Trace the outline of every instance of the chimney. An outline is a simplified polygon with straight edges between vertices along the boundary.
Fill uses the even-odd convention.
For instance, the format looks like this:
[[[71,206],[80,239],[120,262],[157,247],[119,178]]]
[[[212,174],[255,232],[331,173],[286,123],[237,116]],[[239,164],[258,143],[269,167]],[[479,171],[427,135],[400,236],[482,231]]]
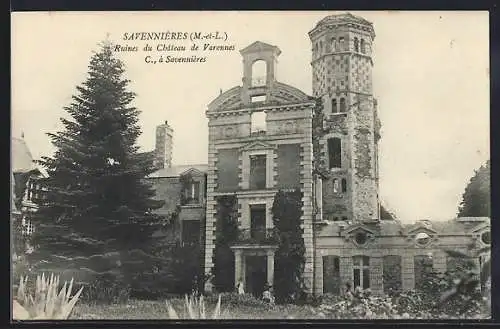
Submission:
[[[156,165],[160,168],[167,168],[171,167],[172,161],[173,135],[173,129],[169,126],[167,120],[164,123],[156,127],[156,145],[155,149],[156,157]]]

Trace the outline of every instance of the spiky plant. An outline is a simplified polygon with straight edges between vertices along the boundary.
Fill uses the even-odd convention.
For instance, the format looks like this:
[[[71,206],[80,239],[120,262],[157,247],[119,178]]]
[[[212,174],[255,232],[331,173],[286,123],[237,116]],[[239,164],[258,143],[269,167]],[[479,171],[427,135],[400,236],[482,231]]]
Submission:
[[[68,285],[66,281],[58,293],[57,291],[59,284],[59,277],[52,274],[47,277],[43,274],[37,276],[36,281],[34,296],[26,289],[27,281],[28,277],[21,277],[17,293],[17,297],[14,301],[13,316],[14,320],[63,320],[68,318],[83,290],[83,286],[75,295],[71,296],[73,285],[73,278]]]
[[[221,319],[221,296],[219,295],[217,303],[215,308],[212,313],[207,312],[206,310],[204,298],[203,296],[198,297],[185,295],[184,312],[184,317],[179,316],[179,314],[167,300],[166,302],[168,315],[170,319],[183,319],[181,318],[190,319]]]

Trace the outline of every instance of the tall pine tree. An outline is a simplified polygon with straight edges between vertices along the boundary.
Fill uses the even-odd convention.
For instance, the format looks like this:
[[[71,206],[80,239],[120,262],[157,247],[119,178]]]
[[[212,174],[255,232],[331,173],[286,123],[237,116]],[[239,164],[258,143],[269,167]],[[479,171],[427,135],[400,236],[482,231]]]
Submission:
[[[152,211],[162,206],[162,202],[153,199],[155,192],[145,178],[155,170],[152,153],[141,153],[136,143],[141,131],[138,125],[139,110],[132,105],[135,94],[127,90],[130,81],[124,78],[125,68],[123,63],[114,56],[111,42],[103,42],[100,50],[91,57],[87,79],[78,87],[70,105],[65,108],[71,119],[60,118],[64,126],[62,131],[48,134],[57,150],[52,157],[43,157],[40,162],[47,170],[49,176],[45,183],[48,189],[47,195],[41,203],[35,223],[36,230],[32,240],[36,248],[34,255],[46,259],[54,255],[69,257],[81,256],[86,257],[113,252],[131,251],[137,249],[147,252],[152,234],[161,225],[161,217],[156,215]]]
[[[490,186],[491,182],[490,175],[490,161],[488,160],[485,165],[483,165],[477,170],[476,170],[474,175],[470,180],[466,187],[462,197],[462,201],[459,207],[458,214],[459,217],[491,217],[491,197]]]

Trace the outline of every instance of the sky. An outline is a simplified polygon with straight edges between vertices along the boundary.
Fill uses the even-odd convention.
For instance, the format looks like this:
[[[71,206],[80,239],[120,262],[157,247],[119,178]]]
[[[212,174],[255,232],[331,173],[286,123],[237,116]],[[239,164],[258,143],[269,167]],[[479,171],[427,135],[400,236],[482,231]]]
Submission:
[[[131,80],[130,90],[138,94],[134,104],[142,111],[139,123],[143,131],[138,141],[143,150],[154,149],[155,126],[167,120],[174,130],[173,164],[206,163],[208,146],[207,106],[220,92],[242,83],[242,60],[239,50],[258,40],[278,46],[281,50],[277,71],[277,79],[312,95],[311,44],[307,33],[325,16],[341,12],[314,11],[304,12],[156,12],[57,12],[13,13],[11,18],[12,98],[12,136],[19,137],[22,133],[35,159],[54,152],[46,133],[61,130],[60,117],[66,117],[63,107],[69,105],[77,86],[85,80],[91,55],[107,37],[116,44],[140,47],[139,51],[116,53],[126,64],[126,77]],[[455,216],[464,188],[476,169],[489,159],[489,37],[488,12],[467,12],[401,12],[395,11],[353,12],[373,22],[376,35],[373,50],[373,84],[382,126],[382,138],[380,142],[380,194],[382,203],[403,222],[412,222],[419,219],[448,220]],[[214,44],[235,45],[235,51],[212,52],[204,63],[147,64],[142,49],[147,41],[123,41],[123,33],[166,32],[219,32],[228,36],[225,42],[209,41]],[[173,40],[162,43],[190,46],[190,41]]]

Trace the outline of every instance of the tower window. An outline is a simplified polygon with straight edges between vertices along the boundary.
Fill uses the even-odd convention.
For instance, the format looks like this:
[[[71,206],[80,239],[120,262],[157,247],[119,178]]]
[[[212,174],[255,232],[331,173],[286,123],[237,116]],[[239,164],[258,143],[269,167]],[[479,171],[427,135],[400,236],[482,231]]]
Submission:
[[[334,193],[338,193],[340,189],[339,186],[339,180],[337,179],[333,179],[333,191]]]
[[[345,98],[341,98],[340,101],[340,112],[344,113],[345,111],[346,113],[346,105]]]
[[[337,50],[337,47],[336,38],[332,38],[331,41],[331,50],[333,51]]]
[[[355,52],[359,52],[359,42],[358,38],[355,37],[354,40],[354,50]]]
[[[343,193],[347,192],[347,181],[344,177],[342,180],[342,191]]]
[[[361,39],[360,46],[361,44],[361,53],[365,54],[366,52],[366,48],[364,47],[366,47],[364,39]]]
[[[329,139],[328,140],[328,144],[329,164],[329,168],[340,168],[341,166],[341,142],[340,138],[331,138]]]
[[[340,37],[339,40],[339,46],[341,51],[344,50],[345,50],[345,41],[344,37]]]
[[[334,97],[332,100],[332,113],[337,113],[338,111],[337,105],[337,101]]]

